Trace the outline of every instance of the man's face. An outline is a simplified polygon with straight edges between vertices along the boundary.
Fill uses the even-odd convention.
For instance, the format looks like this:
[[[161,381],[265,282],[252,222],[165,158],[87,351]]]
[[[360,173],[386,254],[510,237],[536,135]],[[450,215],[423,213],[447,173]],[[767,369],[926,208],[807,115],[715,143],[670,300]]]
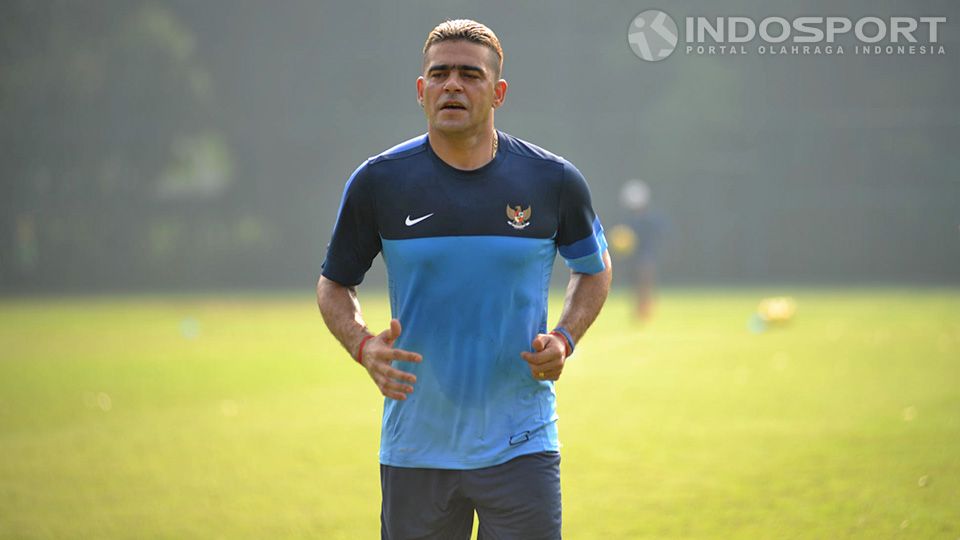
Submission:
[[[506,81],[496,79],[496,54],[485,46],[467,41],[444,41],[431,46],[426,53],[424,61],[424,72],[417,82],[418,97],[422,103],[430,128],[446,134],[471,134],[489,125],[493,109],[501,104],[506,91]]]

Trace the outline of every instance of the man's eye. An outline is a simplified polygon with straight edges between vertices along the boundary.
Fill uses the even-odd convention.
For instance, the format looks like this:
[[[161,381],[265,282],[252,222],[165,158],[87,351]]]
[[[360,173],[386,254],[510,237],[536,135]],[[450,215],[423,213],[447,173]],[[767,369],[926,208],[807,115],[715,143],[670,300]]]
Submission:
[[[430,75],[430,78],[434,79],[438,79],[443,77],[446,74],[438,72],[435,72]]]

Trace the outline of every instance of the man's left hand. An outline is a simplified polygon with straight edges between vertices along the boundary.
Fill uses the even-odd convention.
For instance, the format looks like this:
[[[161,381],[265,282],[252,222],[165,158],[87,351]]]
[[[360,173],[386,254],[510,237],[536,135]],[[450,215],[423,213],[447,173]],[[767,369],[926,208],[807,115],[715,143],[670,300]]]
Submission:
[[[564,367],[566,356],[566,345],[560,337],[552,334],[538,334],[532,342],[533,352],[524,351],[519,354],[528,364],[534,379],[539,380],[558,380]]]

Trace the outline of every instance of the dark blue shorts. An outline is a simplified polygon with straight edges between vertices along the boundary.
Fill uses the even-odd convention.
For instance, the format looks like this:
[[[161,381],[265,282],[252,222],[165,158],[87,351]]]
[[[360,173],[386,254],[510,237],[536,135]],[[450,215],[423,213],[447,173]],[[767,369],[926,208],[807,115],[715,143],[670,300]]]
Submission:
[[[479,520],[479,540],[517,539],[530,540],[553,540],[561,538],[560,456],[558,452],[543,452],[518,457],[500,465],[472,470],[405,468],[381,465],[382,508],[381,517],[381,539],[386,540],[465,540],[470,538],[475,510]]]

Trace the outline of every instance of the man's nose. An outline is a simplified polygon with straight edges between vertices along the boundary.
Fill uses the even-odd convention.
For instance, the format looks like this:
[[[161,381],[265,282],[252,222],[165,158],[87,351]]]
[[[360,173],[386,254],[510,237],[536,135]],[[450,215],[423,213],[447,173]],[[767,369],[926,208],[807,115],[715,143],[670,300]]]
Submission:
[[[444,85],[444,91],[449,92],[458,92],[462,91],[462,87],[459,76],[456,72],[450,73],[450,75]]]

